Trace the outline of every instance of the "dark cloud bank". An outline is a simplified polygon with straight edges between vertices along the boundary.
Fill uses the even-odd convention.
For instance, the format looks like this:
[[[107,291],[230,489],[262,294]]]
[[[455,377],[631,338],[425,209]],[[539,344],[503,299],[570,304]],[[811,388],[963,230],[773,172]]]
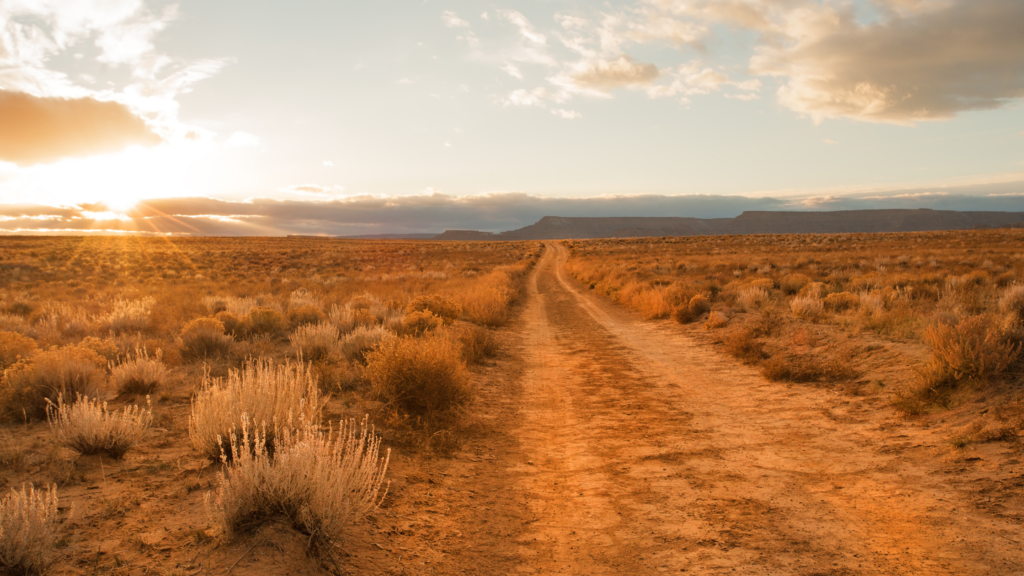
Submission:
[[[437,233],[453,228],[498,232],[529,226],[545,216],[586,217],[671,216],[705,218],[730,218],[746,211],[822,211],[894,208],[930,208],[939,210],[1024,212],[1024,184],[1016,182],[952,188],[888,191],[829,197],[789,199],[699,195],[678,196],[644,195],[591,198],[548,198],[518,193],[501,193],[459,198],[440,194],[405,197],[382,197],[362,196],[326,201],[256,199],[242,203],[206,198],[173,198],[144,201],[120,219],[103,219],[96,214],[107,210],[105,206],[84,204],[79,206],[56,208],[37,206],[0,205],[0,230],[9,233],[86,233],[90,231],[131,232],[202,235],[351,235]]]

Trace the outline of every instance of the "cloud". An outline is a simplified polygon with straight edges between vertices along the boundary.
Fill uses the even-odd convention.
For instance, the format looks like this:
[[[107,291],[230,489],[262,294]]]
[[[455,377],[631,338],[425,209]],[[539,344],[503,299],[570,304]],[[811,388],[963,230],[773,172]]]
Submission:
[[[232,147],[254,147],[260,145],[260,138],[250,133],[242,131],[234,131],[225,141],[225,145]]]
[[[196,129],[182,124],[178,119],[178,96],[191,90],[195,83],[216,73],[231,61],[225,58],[189,60],[174,57],[158,52],[155,37],[177,18],[177,5],[166,5],[160,12],[154,12],[141,0],[34,0],[30,2],[0,2],[0,90],[25,93],[37,97],[77,99],[90,97],[102,101],[116,101],[130,107],[135,114],[145,117],[151,129],[165,139],[184,138]],[[81,71],[82,66],[99,63],[109,82],[97,82],[95,66]],[[94,45],[96,56],[90,59],[84,56],[87,42]],[[101,91],[94,86],[105,85]]]
[[[546,44],[546,37],[542,34],[536,31],[534,27],[524,15],[517,11],[508,9],[499,10],[499,15],[516,26],[519,30],[521,36],[528,41],[536,45],[542,45]]]
[[[160,143],[161,139],[143,120],[124,105],[114,101],[102,101],[91,98],[41,98],[23,93],[0,90],[0,159],[23,166],[54,161],[71,156],[85,156],[119,150],[131,145],[151,146]]]
[[[648,85],[659,77],[659,70],[655,65],[635,62],[627,56],[621,55],[613,59],[602,59],[584,60],[573,64],[560,76],[553,80],[556,84],[580,91],[606,93],[612,89]]]
[[[533,89],[518,89],[509,94],[509,96],[502,101],[505,106],[534,106],[543,108],[546,107],[549,101],[556,102],[561,102],[567,99],[569,95],[562,93],[555,93],[544,87],[538,87]]]
[[[461,19],[455,12],[449,11],[444,11],[442,14],[442,20],[447,27],[451,28],[470,27],[470,24],[466,21]]]
[[[54,208],[39,206],[0,205],[0,231],[43,232],[104,230],[117,232],[207,235],[270,235],[303,234],[349,235],[383,233],[437,233],[446,229],[509,230],[532,224],[544,216],[584,217],[665,216],[728,218],[749,210],[849,210],[891,208],[924,208],[970,211],[1024,211],[1024,173],[984,182],[947,186],[918,186],[857,190],[811,192],[803,194],[741,196],[640,194],[584,198],[550,198],[515,192],[503,192],[460,197],[443,194],[432,188],[414,196],[345,195],[342,187],[307,184],[285,189],[298,197],[290,200],[256,198],[239,203],[207,198],[168,198],[143,201],[127,212],[117,212],[100,204]]]
[[[335,162],[331,160],[324,160],[321,164],[325,167],[332,167],[337,166]]]
[[[1024,2],[1005,0],[870,0],[863,2],[804,0],[638,0],[615,8],[607,3],[585,17],[575,14],[555,13],[550,31],[535,26],[519,12],[504,9],[499,15],[519,29],[517,45],[486,59],[496,62],[537,62],[556,70],[547,80],[575,94],[609,97],[616,88],[645,89],[651,97],[679,96],[685,104],[693,94],[720,92],[727,98],[743,101],[759,99],[762,80],[772,80],[778,104],[818,122],[831,118],[907,125],[922,121],[944,120],[966,111],[999,108],[1024,98],[1024,39],[1019,23],[1024,21]],[[718,35],[737,35],[749,48],[745,78],[732,71],[727,78],[724,63],[732,67],[733,54],[718,51],[737,42],[722,42]],[[658,65],[638,63],[630,54],[647,53],[660,49]],[[703,79],[688,68],[699,59]],[[548,36],[557,38],[561,46],[548,46]],[[674,64],[666,48],[676,50]]]
[[[800,19],[793,19],[784,30],[787,42],[762,45],[750,63],[753,73],[779,77],[784,83],[777,92],[780,103],[819,122],[827,118],[847,117],[862,121],[909,124],[920,121],[948,119],[963,111],[997,108],[1024,96],[1024,37],[1019,24],[1024,21],[1024,3],[1001,0],[955,0],[928,3],[927,9],[913,2],[886,2],[893,9],[882,19],[863,25],[850,6],[824,6]]]
[[[509,75],[513,77],[521,80],[523,79],[523,75],[519,67],[511,63],[507,63],[500,69]]]
[[[580,118],[583,116],[578,112],[573,110],[569,110],[558,108],[550,110],[554,114],[559,117],[567,120],[571,120]]]
[[[305,197],[310,197],[320,199],[326,199],[338,197],[344,195],[346,189],[342,186],[322,186],[314,184],[307,184],[287,187],[280,191]]]

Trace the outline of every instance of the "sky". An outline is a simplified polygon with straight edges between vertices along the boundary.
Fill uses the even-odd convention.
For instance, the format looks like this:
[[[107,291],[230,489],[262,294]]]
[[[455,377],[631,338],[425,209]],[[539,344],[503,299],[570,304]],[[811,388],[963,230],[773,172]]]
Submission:
[[[352,234],[438,232],[452,227],[498,231],[524,226],[545,215],[597,215],[730,217],[746,210],[823,210],[891,208],[1024,211],[1024,2],[1017,0],[638,0],[591,2],[564,0],[216,0],[0,0],[0,232],[231,234]]]

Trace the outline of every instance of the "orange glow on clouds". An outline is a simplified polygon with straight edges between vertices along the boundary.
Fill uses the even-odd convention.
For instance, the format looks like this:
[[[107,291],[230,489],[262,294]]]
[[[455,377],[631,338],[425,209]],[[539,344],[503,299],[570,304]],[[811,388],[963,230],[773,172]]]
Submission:
[[[16,177],[22,190],[31,191],[22,198],[5,198],[9,201],[26,201],[35,204],[56,205],[78,205],[84,203],[102,203],[111,210],[108,216],[130,209],[142,200],[160,197],[178,197],[194,195],[202,192],[197,178],[203,171],[200,166],[208,155],[213,144],[185,141],[150,148],[132,147],[119,152],[84,158],[67,158],[51,164],[18,169]],[[99,219],[121,219],[112,217],[100,218]]]

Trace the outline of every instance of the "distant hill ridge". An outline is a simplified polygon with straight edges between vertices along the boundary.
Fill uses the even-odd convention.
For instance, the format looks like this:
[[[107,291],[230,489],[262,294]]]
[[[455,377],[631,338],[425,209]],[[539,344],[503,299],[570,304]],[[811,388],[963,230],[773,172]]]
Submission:
[[[448,230],[433,238],[439,240],[473,241],[478,240],[538,240],[743,234],[835,233],[900,232],[955,230],[993,227],[1024,226],[1024,212],[967,212],[924,209],[883,209],[819,212],[747,211],[734,218],[646,217],[568,217],[546,216],[536,223],[519,229],[498,233],[483,232],[468,230]]]

